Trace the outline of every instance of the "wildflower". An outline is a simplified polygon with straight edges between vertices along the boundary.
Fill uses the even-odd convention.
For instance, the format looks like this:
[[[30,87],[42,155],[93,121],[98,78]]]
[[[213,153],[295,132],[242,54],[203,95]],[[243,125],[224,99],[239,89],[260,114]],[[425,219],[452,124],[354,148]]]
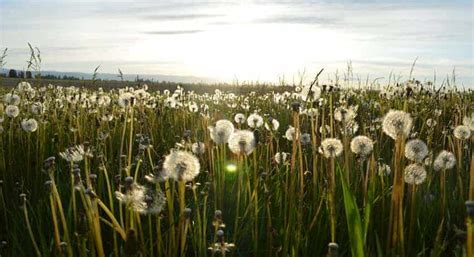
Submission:
[[[265,126],[266,130],[271,131],[277,131],[280,125],[280,124],[277,119],[272,118],[270,119],[271,125],[267,123],[265,123]]]
[[[409,113],[401,111],[394,110],[390,110],[383,119],[382,128],[385,134],[386,134],[395,140],[401,137],[408,137],[409,134],[412,127],[412,119]]]
[[[311,143],[311,135],[308,133],[303,133],[301,136],[301,140],[300,140],[302,145],[305,146],[303,145],[307,145]]]
[[[43,113],[45,108],[44,109],[44,105],[40,102],[36,102],[31,105],[31,112],[34,114],[39,115],[37,114],[41,114]]]
[[[205,144],[202,142],[197,142],[192,145],[192,152],[197,155],[200,155],[205,153]]]
[[[241,113],[237,113],[234,117],[234,121],[239,124],[244,124],[246,120],[246,119],[245,115]]]
[[[413,140],[408,141],[405,147],[405,157],[411,161],[422,162],[428,154],[428,148],[426,144],[421,140],[417,139],[413,139]]]
[[[175,180],[187,182],[192,180],[199,174],[200,170],[200,164],[198,159],[192,154],[188,152],[184,151],[177,151],[173,150],[170,154],[166,156],[163,165],[164,173],[165,171],[164,177],[168,177]]]
[[[231,135],[229,140],[228,143],[229,148],[233,153],[238,154],[244,154],[248,155],[255,149],[256,143],[255,137],[253,132],[248,130],[237,130]]]
[[[448,151],[444,150],[441,152],[440,152],[433,163],[434,169],[437,171],[443,170],[447,170],[451,169],[455,166],[456,162],[456,160],[454,154]]]
[[[125,108],[129,106],[133,106],[135,99],[135,95],[131,93],[127,92],[123,93],[119,96],[118,103],[122,108]]]
[[[231,135],[234,131],[234,126],[231,121],[225,120],[219,120],[218,122],[217,120],[215,127],[211,126],[207,128],[210,130],[210,135],[212,140],[217,144],[222,144],[227,143]]]
[[[14,118],[18,116],[20,112],[18,107],[14,105],[8,105],[5,110],[6,115],[11,118]]]
[[[132,184],[128,186],[125,193],[117,191],[115,192],[115,196],[121,203],[125,205],[132,210],[142,214],[158,214],[163,210],[166,199],[164,195],[161,191],[153,191],[149,190],[142,186],[136,183],[132,183]]]
[[[343,150],[343,146],[340,140],[335,138],[327,138],[321,142],[321,150],[323,154],[326,158],[333,158],[337,157],[341,154]]]
[[[466,140],[470,138],[471,136],[471,129],[467,126],[463,125],[459,125],[454,129],[453,134],[456,138],[462,140]]]
[[[380,176],[389,176],[391,174],[391,170],[390,166],[384,163],[379,162],[377,166],[377,174]]]
[[[341,122],[345,124],[354,121],[357,115],[357,112],[358,106],[351,106],[348,108],[343,107],[341,106],[342,107],[337,107],[334,111],[334,119]]]
[[[360,156],[367,156],[372,152],[373,148],[373,141],[369,138],[365,136],[357,136],[352,139],[352,140],[350,144],[351,151],[356,154]]]
[[[425,168],[421,165],[416,163],[414,164],[409,165],[405,168],[404,177],[405,183],[418,185],[424,182],[427,176],[427,174]]]
[[[192,102],[188,107],[190,112],[191,112],[195,113],[199,111],[199,109],[198,105],[194,102]]]
[[[25,119],[21,121],[21,125],[24,131],[25,130],[27,132],[35,132],[37,130],[38,126],[38,124],[36,120],[32,118],[28,119]]]
[[[315,101],[319,99],[321,95],[321,91],[320,87],[314,85],[310,86],[311,85],[303,87],[300,93],[300,96],[303,101]]]
[[[60,153],[59,155],[65,160],[69,162],[79,162],[83,160],[85,153],[83,145],[75,145],[77,146],[70,147],[65,150],[65,151]]]
[[[254,113],[250,115],[249,116],[247,119],[247,123],[249,127],[253,128],[257,128],[262,126],[263,124],[263,118],[259,115],[255,113]]]
[[[286,131],[284,136],[287,140],[292,141],[293,141],[296,132],[294,127],[290,126],[289,127]]]
[[[4,101],[6,104],[13,105],[17,105],[19,104],[21,100],[20,96],[17,95],[12,93],[7,93],[4,97]]]
[[[274,159],[277,164],[282,164],[287,163],[287,158],[289,154],[285,152],[279,152],[275,154]]]

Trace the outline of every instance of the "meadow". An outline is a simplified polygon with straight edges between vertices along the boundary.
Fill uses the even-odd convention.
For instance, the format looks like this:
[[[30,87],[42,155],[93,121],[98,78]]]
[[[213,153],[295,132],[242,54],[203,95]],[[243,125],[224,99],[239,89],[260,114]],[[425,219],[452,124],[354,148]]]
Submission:
[[[474,155],[474,91],[414,80],[392,81],[369,90],[355,86],[350,87],[336,81],[324,84],[316,78],[311,84],[233,93],[224,88],[200,92],[174,85],[167,89],[138,84],[117,88],[54,85],[41,80],[21,81],[14,86],[0,88],[0,256],[197,256],[474,256]]]

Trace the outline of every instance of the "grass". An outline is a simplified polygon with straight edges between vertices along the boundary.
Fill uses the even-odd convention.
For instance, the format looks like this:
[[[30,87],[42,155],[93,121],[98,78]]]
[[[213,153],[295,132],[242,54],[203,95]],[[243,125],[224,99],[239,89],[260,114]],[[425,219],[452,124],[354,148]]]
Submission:
[[[473,137],[459,139],[453,135],[453,129],[463,124],[464,117],[472,117],[474,97],[473,91],[458,91],[454,88],[440,89],[411,80],[383,91],[368,91],[318,85],[317,78],[308,90],[323,89],[320,97],[307,99],[299,86],[234,94],[223,91],[197,93],[179,87],[148,90],[141,85],[104,91],[97,88],[45,86],[45,81],[31,81],[31,87],[25,83],[0,89],[3,101],[0,105],[1,128],[0,139],[0,256],[325,256],[472,256],[473,235],[472,220],[466,213],[465,202],[474,198]],[[418,185],[406,183],[405,167],[411,163],[404,155],[405,142],[413,137],[425,141],[433,160],[442,149],[454,153],[456,167],[440,170],[425,158],[423,165],[427,175]],[[222,119],[230,120],[235,128],[252,131],[255,138],[242,138],[234,149],[229,143],[220,144],[211,138],[209,127]],[[414,122],[410,133],[394,140],[382,131],[382,120],[391,109],[408,112]],[[169,169],[166,157],[173,150],[192,152],[195,142],[203,142],[205,151],[192,153],[199,161],[199,175],[188,179],[178,177],[192,169],[188,158]],[[264,125],[253,127],[233,121],[235,114],[242,113],[247,117],[255,111],[265,124],[277,119],[280,125],[277,130],[267,130]],[[357,135],[365,135],[374,142],[373,150],[366,156],[353,152],[349,143]],[[342,152],[326,159],[322,142],[329,138],[340,139]],[[31,132],[23,122],[27,118],[37,120],[37,129]],[[7,105],[19,107],[19,116],[8,117]],[[70,149],[68,161],[59,154],[76,145],[75,154]],[[291,141],[285,135],[289,125],[295,128]],[[287,160],[275,159],[275,154],[287,152]],[[391,167],[391,174],[381,171],[382,163]],[[178,179],[162,174],[172,169]],[[19,101],[8,99],[7,93],[18,95]],[[317,115],[309,115],[311,110],[317,110]],[[309,135],[310,141],[304,141],[305,134]],[[249,146],[250,152],[242,151]]]

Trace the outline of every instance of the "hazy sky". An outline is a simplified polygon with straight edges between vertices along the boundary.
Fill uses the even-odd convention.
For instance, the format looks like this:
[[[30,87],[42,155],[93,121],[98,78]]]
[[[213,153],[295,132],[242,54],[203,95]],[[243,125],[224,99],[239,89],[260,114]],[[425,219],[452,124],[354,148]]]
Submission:
[[[388,77],[390,71],[407,76],[412,62],[418,56],[415,74],[419,79],[432,78],[435,70],[439,81],[456,67],[458,80],[470,85],[474,82],[474,44],[473,36],[474,12],[472,0],[456,1],[226,1],[94,1],[0,0],[0,46],[10,48],[6,67],[25,68],[28,57],[27,41],[42,50],[44,70],[92,72],[97,65],[101,64],[101,71],[115,73],[119,67],[125,74],[149,74],[188,75],[214,78],[227,81],[240,80],[276,81],[284,75],[289,82],[305,69],[308,79],[324,66],[328,74],[345,69],[347,61],[352,60],[354,72],[364,77]]]

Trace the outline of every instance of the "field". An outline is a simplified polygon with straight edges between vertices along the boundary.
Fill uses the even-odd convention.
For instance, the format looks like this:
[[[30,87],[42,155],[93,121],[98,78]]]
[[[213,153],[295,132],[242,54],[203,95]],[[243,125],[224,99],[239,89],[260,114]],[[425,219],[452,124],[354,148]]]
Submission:
[[[412,80],[384,85],[378,90],[351,89],[337,84],[323,85],[316,79],[312,84],[291,87],[225,88],[180,87],[176,85],[165,87],[131,83],[126,87],[106,87],[93,81],[72,87],[44,81],[9,81],[9,86],[0,88],[0,256],[197,256],[474,256],[474,136],[474,93]]]

